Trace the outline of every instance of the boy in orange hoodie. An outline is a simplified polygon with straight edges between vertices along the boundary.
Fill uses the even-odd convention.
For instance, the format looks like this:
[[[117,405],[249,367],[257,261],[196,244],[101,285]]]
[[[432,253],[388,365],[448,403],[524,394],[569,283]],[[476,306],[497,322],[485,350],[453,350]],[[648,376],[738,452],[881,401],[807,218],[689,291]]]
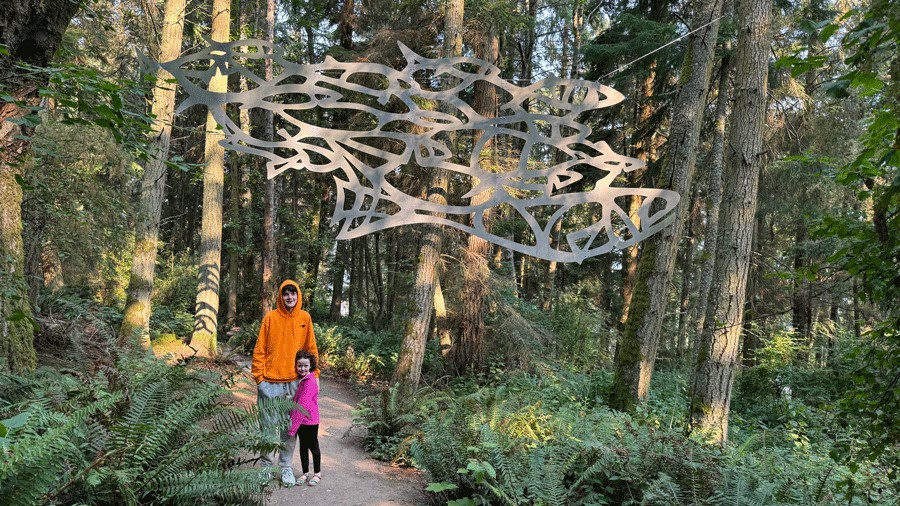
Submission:
[[[258,401],[263,429],[281,431],[282,448],[279,454],[279,465],[281,469],[281,478],[284,485],[291,486],[296,483],[291,464],[296,439],[288,434],[290,416],[288,409],[283,412],[265,407],[268,400],[282,398],[291,401],[297,389],[299,380],[295,366],[295,355],[300,350],[306,350],[319,359],[311,317],[308,312],[302,310],[302,295],[296,282],[287,279],[280,286],[276,309],[268,312],[263,319],[253,356],[251,373],[258,386]],[[275,453],[260,456],[263,467],[273,466]]]

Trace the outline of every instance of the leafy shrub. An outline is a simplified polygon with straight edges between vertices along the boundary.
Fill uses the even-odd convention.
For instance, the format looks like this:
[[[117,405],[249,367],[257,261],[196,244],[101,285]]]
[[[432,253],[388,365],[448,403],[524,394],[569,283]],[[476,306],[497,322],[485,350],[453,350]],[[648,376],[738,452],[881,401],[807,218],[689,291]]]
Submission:
[[[365,448],[377,459],[389,461],[396,464],[409,464],[408,448],[411,438],[417,434],[431,396],[430,389],[425,388],[412,392],[397,386],[392,386],[382,390],[380,394],[367,397],[357,405],[353,412],[353,425],[365,429],[364,442]]]
[[[180,337],[186,337],[191,335],[193,331],[194,319],[194,315],[188,311],[170,306],[154,304],[150,320],[150,329],[152,335],[163,334],[174,334]]]
[[[159,305],[171,307],[175,311],[182,311],[191,312],[193,308],[193,302],[196,298],[197,282],[197,260],[188,252],[173,254],[161,250],[161,256],[158,261],[159,267],[154,284],[153,302],[155,311]]]
[[[0,373],[0,418],[26,420],[9,429],[4,457],[0,462],[0,484],[6,505],[52,504],[195,504],[200,503],[263,504],[266,481],[256,469],[241,468],[243,455],[270,450],[278,444],[262,437],[255,413],[228,403],[226,385],[232,382],[231,376],[196,369],[182,362],[174,366],[140,354],[105,357],[109,360],[84,364],[82,369],[40,369],[31,377]]]
[[[386,332],[377,333],[353,328],[338,326],[326,328],[315,326],[318,349],[323,368],[327,368],[329,372],[344,378],[352,378],[363,381],[375,378],[385,378],[391,373],[397,357],[396,349],[399,349],[400,339],[397,335]]]
[[[547,318],[547,325],[559,338],[553,343],[557,348],[558,358],[579,369],[589,369],[598,365],[611,363],[612,357],[611,352],[616,330],[607,326],[608,315],[598,308],[588,299],[581,297],[576,293],[565,293],[560,296]]]
[[[723,450],[685,437],[682,432],[686,377],[672,370],[654,378],[660,398],[653,399],[635,416],[609,410],[595,393],[603,390],[609,378],[591,381],[588,375],[546,368],[539,375],[513,374],[507,380],[452,397],[433,398],[408,450],[414,464],[428,472],[436,497],[451,504],[568,505],[604,504],[713,505],[738,504],[795,505],[818,504],[888,504],[898,499],[887,474],[874,467],[856,470],[835,463],[827,456],[830,446],[826,436],[812,419],[822,414],[798,401],[786,410],[779,430],[763,430],[746,420],[736,420],[731,446]],[[661,398],[671,394],[675,401]]]

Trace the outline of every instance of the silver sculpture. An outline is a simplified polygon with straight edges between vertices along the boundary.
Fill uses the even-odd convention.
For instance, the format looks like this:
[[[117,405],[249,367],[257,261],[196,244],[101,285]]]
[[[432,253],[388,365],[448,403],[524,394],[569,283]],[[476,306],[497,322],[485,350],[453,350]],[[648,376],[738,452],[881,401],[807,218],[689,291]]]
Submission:
[[[400,70],[370,62],[339,62],[329,57],[319,64],[298,64],[285,59],[284,49],[256,39],[225,43],[210,42],[208,48],[161,65],[174,76],[189,94],[178,111],[196,104],[207,105],[225,134],[225,147],[266,158],[269,179],[289,169],[333,173],[338,191],[333,223],[342,225],[337,239],[349,239],[400,225],[429,222],[454,227],[503,247],[546,260],[574,262],[632,245],[672,223],[680,196],[668,190],[612,187],[618,175],[645,167],[643,161],[614,153],[606,143],[590,141],[591,128],[577,120],[582,113],[616,104],[625,98],[612,88],[584,80],[549,78],[522,88],[501,79],[498,67],[474,58],[428,59],[399,44],[407,65]],[[400,175],[417,169],[446,170],[461,183],[470,182],[471,190],[449,205],[438,205],[395,185]],[[244,133],[226,112],[225,105],[272,111],[281,121],[273,142]],[[493,233],[484,222],[486,210],[499,208],[525,222],[534,238],[522,243]],[[476,80],[491,83],[502,97],[498,117],[483,117],[466,101]],[[251,85],[245,92],[211,93],[205,87],[217,70],[225,75],[243,74]],[[512,162],[484,167],[482,150],[489,141],[515,153]],[[270,58],[278,73],[270,82],[256,75],[250,68]],[[600,171],[591,188],[570,189],[585,176],[576,169]],[[630,219],[624,207],[630,195],[642,198],[637,220]],[[559,220],[565,241],[550,237],[554,226]],[[592,223],[578,222],[586,215],[595,217]],[[488,192],[473,204],[471,197]],[[338,115],[340,125],[330,125]]]

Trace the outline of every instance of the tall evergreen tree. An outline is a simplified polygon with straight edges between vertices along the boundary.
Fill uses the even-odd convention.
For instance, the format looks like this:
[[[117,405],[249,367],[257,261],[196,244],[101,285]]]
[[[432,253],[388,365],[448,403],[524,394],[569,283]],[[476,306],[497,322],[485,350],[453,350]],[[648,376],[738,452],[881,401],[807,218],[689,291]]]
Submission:
[[[155,118],[150,140],[149,159],[145,166],[140,189],[139,213],[135,231],[135,247],[123,321],[119,332],[120,340],[130,339],[136,335],[142,347],[150,349],[149,323],[151,312],[151,298],[155,276],[155,268],[158,246],[160,217],[165,188],[166,174],[166,162],[168,158],[173,122],[176,89],[172,83],[165,81],[173,79],[171,75],[161,67],[157,72],[151,109]],[[166,0],[160,43],[160,61],[172,61],[180,55],[182,42],[186,0]]]
[[[683,84],[678,91],[673,107],[672,122],[667,149],[665,170],[660,180],[662,186],[680,194],[682,199],[673,225],[644,241],[644,250],[639,263],[635,289],[640,296],[632,302],[617,355],[612,403],[617,409],[631,410],[647,396],[660,338],[660,332],[668,299],[668,290],[674,271],[675,261],[685,219],[688,214],[700,134],[714,57],[719,24],[718,19],[722,6],[721,0],[707,0],[697,5],[693,25],[700,29],[691,38],[689,51],[685,57],[686,71],[681,77]]]
[[[735,77],[734,106],[726,152],[725,174],[716,265],[706,324],[697,356],[690,401],[690,428],[711,441],[724,444],[728,436],[728,417],[742,325],[751,247],[754,231],[759,172],[764,162],[763,134],[767,101],[768,56],[770,51],[772,3],[762,0],[753,0],[737,4],[738,38],[735,59]]]
[[[224,187],[225,157],[224,147],[220,143],[224,138],[224,134],[217,124],[211,112],[207,113],[204,156],[206,164],[204,170],[203,211],[201,232],[199,274],[195,311],[194,329],[191,340],[197,340],[197,345],[206,347],[211,355],[217,354],[217,340],[219,296],[221,281],[222,220]],[[230,38],[230,29],[231,19],[230,0],[213,0],[211,39],[218,42],[228,42]],[[217,69],[208,86],[211,93],[226,93],[228,78]]]
[[[439,225],[431,225],[426,228],[417,262],[414,289],[412,296],[414,310],[409,317],[410,321],[404,328],[403,341],[392,381],[413,387],[417,386],[420,378],[426,343],[429,333],[428,325],[435,305],[435,298],[438,293],[440,256],[442,248],[444,231]],[[462,55],[463,43],[462,39],[464,12],[464,0],[448,0],[445,5],[444,22],[444,42],[442,52],[444,58],[458,57]],[[446,206],[449,176],[444,169],[435,171],[428,185],[426,198],[431,202]],[[449,88],[456,85],[448,75],[442,86]]]

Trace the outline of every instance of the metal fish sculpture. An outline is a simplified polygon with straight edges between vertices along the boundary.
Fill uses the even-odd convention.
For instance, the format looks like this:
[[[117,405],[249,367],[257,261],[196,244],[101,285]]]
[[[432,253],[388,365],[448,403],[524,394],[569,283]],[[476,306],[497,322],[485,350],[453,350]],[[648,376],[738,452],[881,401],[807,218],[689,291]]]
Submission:
[[[329,57],[319,64],[297,64],[286,59],[284,49],[260,40],[245,40],[227,43],[210,42],[206,48],[173,61],[160,63],[184,88],[188,94],[178,111],[197,104],[206,105],[224,132],[226,148],[266,158],[269,179],[291,168],[332,174],[338,190],[333,222],[340,225],[338,239],[349,239],[400,225],[431,223],[457,228],[506,248],[546,260],[579,263],[588,258],[632,245],[672,223],[680,196],[668,190],[611,186],[619,175],[645,167],[641,160],[616,154],[606,143],[589,141],[592,128],[578,121],[582,113],[618,104],[624,97],[612,88],[585,80],[550,78],[522,87],[502,79],[498,67],[474,58],[430,59],[398,44],[407,64],[401,70],[372,62],[339,62]],[[427,200],[421,191],[411,194],[407,175],[445,169],[456,184],[468,184],[471,190],[444,206]],[[280,124],[272,141],[246,134],[226,112],[226,103],[244,109],[261,109],[273,112]],[[492,86],[500,98],[497,117],[484,117],[471,105],[473,86],[480,81]],[[492,228],[484,218],[500,208],[507,220],[523,222],[529,232],[516,234],[529,239],[517,242]],[[206,86],[217,71],[226,76],[242,74],[250,85],[242,92],[212,93]],[[269,81],[254,73],[265,59],[271,59],[277,74]],[[642,199],[636,220],[632,220],[625,209],[629,196]],[[484,151],[505,149],[502,163],[484,156]]]

